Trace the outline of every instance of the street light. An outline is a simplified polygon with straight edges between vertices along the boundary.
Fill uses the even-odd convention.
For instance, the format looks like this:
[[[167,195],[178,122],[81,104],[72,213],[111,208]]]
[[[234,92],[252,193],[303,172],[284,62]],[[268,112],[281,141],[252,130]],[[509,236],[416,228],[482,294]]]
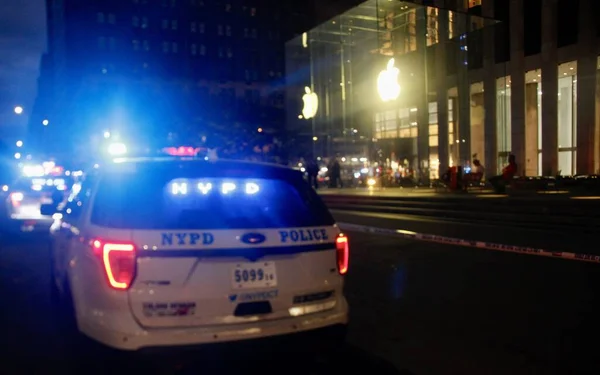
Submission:
[[[20,147],[19,148],[23,146],[23,141],[19,140],[16,142],[16,147]]]
[[[20,159],[21,157],[21,153],[18,152],[14,154],[15,159]]]
[[[15,114],[20,115],[23,113],[23,108],[20,106],[15,106],[14,109]]]
[[[44,126],[48,126],[49,122],[49,120],[45,119],[42,121],[42,125]]]

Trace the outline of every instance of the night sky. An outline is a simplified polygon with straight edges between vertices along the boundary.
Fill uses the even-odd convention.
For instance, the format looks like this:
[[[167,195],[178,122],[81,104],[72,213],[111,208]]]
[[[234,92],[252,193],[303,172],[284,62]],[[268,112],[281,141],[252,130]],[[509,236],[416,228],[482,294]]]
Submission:
[[[18,117],[14,115],[13,109],[15,105],[22,105],[26,111],[32,108],[35,98],[37,81],[41,56],[46,47],[45,0],[0,0],[0,136],[9,137],[23,132],[23,127],[27,120],[25,116]]]

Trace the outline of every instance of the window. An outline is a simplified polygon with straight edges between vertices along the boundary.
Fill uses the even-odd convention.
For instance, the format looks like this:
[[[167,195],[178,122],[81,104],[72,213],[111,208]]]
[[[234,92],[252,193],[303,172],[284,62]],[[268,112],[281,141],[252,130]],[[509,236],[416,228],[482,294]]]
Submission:
[[[508,155],[511,150],[511,99],[510,76],[497,78],[497,117],[496,121],[498,161],[498,169],[502,168],[508,161]]]
[[[115,24],[116,22],[116,18],[114,14],[110,13],[109,15],[108,13],[108,23],[111,24]]]
[[[162,29],[167,29],[169,25],[169,21],[165,19],[163,19],[162,22]]]
[[[197,23],[195,22],[191,22],[190,27],[190,32],[194,33],[197,32]]]
[[[105,21],[105,17],[104,13],[100,12],[98,12],[97,15],[97,22],[100,23],[104,23]]]
[[[146,17],[142,17],[141,26],[144,30],[145,29],[148,27],[148,18]]]
[[[254,39],[256,39],[258,35],[257,30],[258,29],[252,28],[251,31],[251,37]]]
[[[162,46],[163,53],[168,53],[169,51],[169,44],[168,42],[164,42],[163,41]]]
[[[232,58],[233,57],[233,53],[231,48],[227,48],[227,56],[228,58]]]
[[[473,7],[482,5],[482,0],[469,0],[469,8],[471,8]]]
[[[219,47],[218,51],[218,55],[221,59],[222,58],[224,54],[223,53],[223,48],[221,47]]]
[[[145,51],[149,51],[150,50],[150,46],[148,40],[144,40],[143,43],[143,48]]]
[[[197,55],[198,49],[196,44],[192,44],[191,47],[191,51],[190,51],[193,56]]]
[[[398,138],[398,128],[396,120],[396,111],[392,110],[393,111],[387,111],[383,113],[375,113],[375,138]]]
[[[256,16],[256,8],[251,8],[250,11],[250,16],[252,17]]]
[[[225,6],[225,10],[226,12],[230,12],[232,8],[231,4],[226,4]]]
[[[132,42],[132,46],[134,51],[138,51],[140,48],[140,44],[138,40],[133,40]]]
[[[232,36],[232,30],[231,26],[227,25],[226,28],[226,36]]]
[[[133,16],[132,21],[132,26],[135,27],[139,27],[139,18],[137,16]]]
[[[249,30],[248,28],[244,28],[244,37],[247,38],[249,37]]]
[[[116,48],[116,42],[115,38],[111,37],[109,39],[109,49],[111,50],[115,50]]]
[[[173,30],[177,30],[178,25],[178,21],[176,20],[172,20],[171,23],[171,29]]]
[[[200,48],[200,55],[203,55],[203,57],[206,53],[206,47],[203,45],[201,45]]]
[[[558,90],[558,169],[562,175],[572,175],[576,173],[576,160],[577,140],[576,136],[577,128],[577,62],[574,61],[559,65]]]
[[[171,46],[172,50],[173,53],[177,53],[178,51],[178,44],[176,42],[172,42]]]
[[[99,49],[105,49],[106,47],[106,38],[102,36],[100,37],[98,37],[97,44]]]
[[[218,25],[217,30],[218,35],[222,36],[223,34],[223,27],[222,25]]]
[[[202,175],[215,176],[200,180],[195,178],[196,174],[188,169],[158,167],[154,166],[136,170],[134,179],[127,175],[115,173],[101,181],[92,207],[91,222],[102,227],[154,230],[162,229],[240,229],[318,226],[333,225],[334,220],[317,194],[303,181],[291,181],[277,176],[248,180],[230,167],[225,167],[225,171],[209,171]],[[196,189],[190,189],[186,195],[173,195],[171,192],[175,183],[196,187],[202,182],[206,188],[211,183],[211,188],[204,193]],[[218,188],[225,182],[224,177],[237,188],[225,196]],[[242,188],[250,182],[259,189],[253,194],[249,194]],[[244,170],[242,175],[256,176],[257,172]]]
[[[199,23],[199,31],[200,33],[204,33],[205,31],[205,27],[204,23]]]

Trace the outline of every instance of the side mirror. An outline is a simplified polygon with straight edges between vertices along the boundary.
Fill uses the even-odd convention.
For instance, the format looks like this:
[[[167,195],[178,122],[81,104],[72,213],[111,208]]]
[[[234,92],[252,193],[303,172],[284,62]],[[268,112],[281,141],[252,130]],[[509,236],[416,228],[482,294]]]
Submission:
[[[54,204],[42,204],[40,210],[41,215],[46,216],[50,216],[54,215],[57,211],[57,206]]]

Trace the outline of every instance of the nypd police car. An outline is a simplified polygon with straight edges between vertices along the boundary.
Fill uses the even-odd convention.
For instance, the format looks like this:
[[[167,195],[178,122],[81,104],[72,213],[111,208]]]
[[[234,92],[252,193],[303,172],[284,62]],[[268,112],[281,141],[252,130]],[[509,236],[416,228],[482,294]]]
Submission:
[[[339,229],[322,201],[304,180],[300,172],[280,166],[236,161],[169,158],[117,159],[87,175],[76,193],[60,206],[45,205],[42,211],[55,217],[51,229],[52,280],[53,296],[61,306],[67,305],[78,334],[115,349],[134,351],[139,349],[236,341],[307,332],[336,331],[342,339],[348,319],[348,306],[343,294],[344,275],[348,272],[349,258],[348,239]]]

